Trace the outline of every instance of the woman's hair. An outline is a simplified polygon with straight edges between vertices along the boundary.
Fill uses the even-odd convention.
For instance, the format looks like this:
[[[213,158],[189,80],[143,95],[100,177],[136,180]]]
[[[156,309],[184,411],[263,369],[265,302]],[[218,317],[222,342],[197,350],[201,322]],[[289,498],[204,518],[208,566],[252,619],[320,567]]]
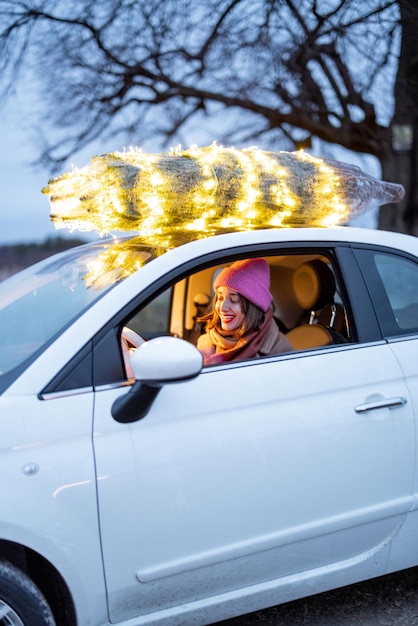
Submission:
[[[255,305],[242,295],[237,293],[238,298],[244,314],[244,320],[241,327],[235,331],[237,336],[240,337],[252,331],[258,330],[264,320],[264,312],[259,307]],[[198,322],[204,322],[206,325],[206,331],[215,328],[221,331],[221,326],[220,319],[215,307],[217,299],[217,294],[215,293],[212,304],[212,308],[209,313],[197,319]]]

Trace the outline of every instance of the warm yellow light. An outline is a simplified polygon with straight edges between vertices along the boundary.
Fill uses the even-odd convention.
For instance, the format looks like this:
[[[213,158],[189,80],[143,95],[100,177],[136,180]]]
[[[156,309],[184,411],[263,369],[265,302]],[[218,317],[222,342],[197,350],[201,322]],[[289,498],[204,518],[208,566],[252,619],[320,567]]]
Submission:
[[[131,275],[142,267],[149,254],[135,249],[123,242],[116,242],[107,249],[100,255],[87,263],[87,272],[84,277],[84,281],[89,288],[100,289],[116,282]]]
[[[86,167],[70,172],[50,181],[43,191],[50,199],[52,219],[56,227],[90,231],[95,230],[102,234],[120,231],[137,231],[142,237],[147,237],[150,244],[177,241],[181,232],[194,233],[195,238],[210,235],[227,230],[236,230],[307,225],[312,226],[344,224],[352,217],[361,214],[372,203],[381,204],[400,201],[404,192],[401,186],[378,181],[351,165],[316,158],[302,151],[292,152],[264,152],[255,148],[242,149],[226,148],[214,144],[208,147],[183,150],[179,147],[167,153],[148,154],[136,149],[94,157]]]
[[[185,230],[192,231],[203,231],[206,229],[207,223],[206,225],[206,220],[203,218],[195,220],[193,222],[187,223],[185,225]]]

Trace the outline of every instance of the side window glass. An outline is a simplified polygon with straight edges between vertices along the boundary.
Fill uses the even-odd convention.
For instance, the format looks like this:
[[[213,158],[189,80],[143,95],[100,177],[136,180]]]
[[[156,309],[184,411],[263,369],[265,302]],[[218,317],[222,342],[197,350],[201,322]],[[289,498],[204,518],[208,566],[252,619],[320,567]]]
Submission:
[[[389,306],[378,311],[383,331],[386,335],[393,335],[406,334],[412,332],[418,332],[418,265],[411,260],[393,255],[376,253],[375,258],[375,264],[387,298]]]
[[[138,334],[145,340],[155,337],[170,334],[170,318],[172,295],[172,289],[168,289],[155,298],[135,315],[130,319],[128,324],[129,328]]]

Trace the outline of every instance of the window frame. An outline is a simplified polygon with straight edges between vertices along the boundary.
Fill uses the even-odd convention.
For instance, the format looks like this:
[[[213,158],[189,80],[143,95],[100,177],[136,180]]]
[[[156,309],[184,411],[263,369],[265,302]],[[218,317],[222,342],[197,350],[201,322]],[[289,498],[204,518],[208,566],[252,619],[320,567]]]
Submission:
[[[381,246],[374,246],[373,248],[362,246],[356,246],[354,252],[364,277],[376,315],[382,336],[386,339],[399,339],[418,334],[418,323],[416,329],[402,329],[396,322],[395,314],[382,279],[377,267],[375,260],[375,255],[378,254],[392,256],[400,259],[404,259],[416,265],[418,272],[418,259],[412,255],[396,249],[388,248]]]
[[[136,295],[114,316],[106,322],[93,338],[92,381],[94,390],[105,387],[126,385],[127,381],[121,344],[121,332],[126,323],[133,315],[166,290],[191,274],[213,266],[232,262],[239,259],[261,256],[316,254],[328,257],[331,261],[346,309],[353,343],[326,346],[332,350],[357,348],[359,344],[382,340],[375,313],[363,278],[349,242],[321,241],[302,241],[262,243],[238,246],[233,249],[221,249],[208,254],[197,256],[166,273]],[[257,359],[257,363],[266,359],[289,358],[289,354],[300,356],[314,355],[319,349],[314,349]],[[54,378],[58,385],[48,385],[49,393],[60,391],[59,374]],[[222,365],[225,367],[253,365],[254,360]],[[71,372],[72,363],[68,363],[65,369],[68,376]]]

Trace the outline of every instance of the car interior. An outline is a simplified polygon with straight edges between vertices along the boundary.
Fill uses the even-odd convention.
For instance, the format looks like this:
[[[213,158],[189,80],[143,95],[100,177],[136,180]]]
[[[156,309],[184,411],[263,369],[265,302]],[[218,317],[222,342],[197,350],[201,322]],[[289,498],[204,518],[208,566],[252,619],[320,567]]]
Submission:
[[[274,318],[281,331],[285,333],[295,350],[301,350],[344,343],[352,340],[347,312],[331,261],[326,256],[317,254],[290,254],[265,257],[270,266],[272,302]],[[199,335],[204,332],[204,324],[198,320],[211,308],[213,297],[212,285],[217,273],[229,263],[206,268],[184,278],[162,293],[126,322],[123,337],[128,349],[135,349],[141,341],[163,335],[169,335],[179,337],[196,345]]]

